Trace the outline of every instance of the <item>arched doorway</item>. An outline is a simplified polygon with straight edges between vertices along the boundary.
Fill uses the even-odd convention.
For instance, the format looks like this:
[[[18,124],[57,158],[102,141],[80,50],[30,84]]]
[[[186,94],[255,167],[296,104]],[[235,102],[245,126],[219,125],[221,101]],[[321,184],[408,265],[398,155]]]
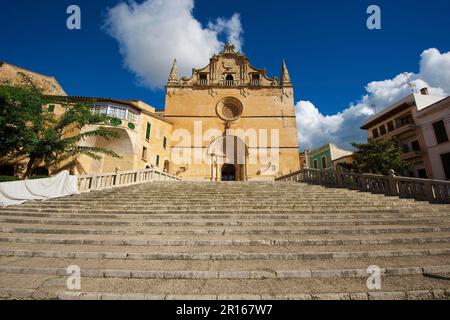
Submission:
[[[237,180],[236,169],[235,165],[231,164],[225,164],[222,166],[221,175],[221,181],[235,181]]]
[[[165,160],[164,165],[164,172],[169,173],[170,165],[170,164],[169,160]]]
[[[231,135],[227,135],[218,138],[211,142],[207,149],[207,154],[210,159],[210,181],[247,181],[247,165],[248,149],[243,140],[236,136]]]

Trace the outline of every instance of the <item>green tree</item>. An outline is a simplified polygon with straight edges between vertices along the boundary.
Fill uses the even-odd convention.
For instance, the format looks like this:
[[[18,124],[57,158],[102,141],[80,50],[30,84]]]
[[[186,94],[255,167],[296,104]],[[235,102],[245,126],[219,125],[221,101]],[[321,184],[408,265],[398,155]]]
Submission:
[[[119,157],[115,152],[101,147],[84,146],[81,142],[90,137],[101,137],[108,140],[118,137],[118,133],[101,125],[111,122],[111,117],[93,113],[88,104],[65,105],[65,112],[58,116],[42,107],[50,103],[61,103],[53,97],[45,96],[31,84],[25,87],[16,87],[8,85],[0,85],[0,158],[18,158],[23,157],[27,159],[25,172],[23,178],[29,178],[36,166],[43,166],[47,167],[56,166],[62,162],[72,160],[81,155],[85,155],[95,159],[100,159],[100,155],[107,155],[113,157]]]
[[[352,144],[357,150],[354,155],[354,159],[352,164],[344,164],[341,166],[348,170],[361,173],[370,173],[387,175],[389,170],[392,169],[399,175],[404,175],[408,172],[409,166],[405,161],[401,160],[401,152],[393,140],[371,140],[366,144],[362,144],[354,143]]]

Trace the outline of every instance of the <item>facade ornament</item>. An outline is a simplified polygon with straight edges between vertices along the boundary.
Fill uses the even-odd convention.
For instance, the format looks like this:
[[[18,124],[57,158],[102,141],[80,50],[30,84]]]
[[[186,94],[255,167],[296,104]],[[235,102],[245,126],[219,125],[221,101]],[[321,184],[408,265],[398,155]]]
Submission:
[[[279,86],[279,82],[278,77],[274,76],[273,81],[273,86]]]
[[[177,63],[176,59],[174,59],[173,65],[171,70],[170,73],[168,80],[168,84],[178,84],[179,80],[178,76],[178,72]]]
[[[212,88],[208,88],[208,92],[211,97],[213,97],[217,95],[218,93],[213,89],[215,88],[210,87]]]
[[[240,94],[245,97],[246,97],[250,94],[249,93],[246,89],[247,88],[241,88],[240,90]]]
[[[284,59],[282,61],[281,81],[282,86],[292,86],[292,85],[289,73]]]

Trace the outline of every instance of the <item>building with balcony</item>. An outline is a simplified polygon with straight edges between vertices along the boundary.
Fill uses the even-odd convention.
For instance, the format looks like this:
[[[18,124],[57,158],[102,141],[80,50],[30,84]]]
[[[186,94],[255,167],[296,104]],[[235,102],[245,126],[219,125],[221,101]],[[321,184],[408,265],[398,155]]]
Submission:
[[[428,95],[428,88],[423,88],[420,93],[415,93],[408,96],[370,118],[361,128],[368,131],[368,139],[391,139],[402,150],[401,159],[409,163],[410,167],[409,175],[412,177],[429,178],[435,178],[434,170],[429,157],[429,152],[430,138],[425,139],[423,127],[427,124],[421,124],[428,121],[419,115],[427,114],[430,107],[446,98]],[[438,113],[442,116],[442,111]]]
[[[103,155],[100,161],[84,156],[79,157],[75,172],[79,174],[112,172],[116,170],[125,171],[144,169],[153,167],[172,173],[170,166],[170,139],[172,132],[172,123],[158,114],[154,108],[144,102],[136,100],[122,100],[106,98],[63,96],[53,96],[56,103],[44,106],[57,115],[63,113],[65,108],[76,103],[90,104],[92,112],[107,115],[113,118],[111,123],[102,125],[119,133],[119,139],[107,140],[101,137],[93,137],[84,141],[83,145],[95,147],[104,147],[117,153],[121,158],[114,158]],[[81,131],[88,131],[96,127],[84,127]]]

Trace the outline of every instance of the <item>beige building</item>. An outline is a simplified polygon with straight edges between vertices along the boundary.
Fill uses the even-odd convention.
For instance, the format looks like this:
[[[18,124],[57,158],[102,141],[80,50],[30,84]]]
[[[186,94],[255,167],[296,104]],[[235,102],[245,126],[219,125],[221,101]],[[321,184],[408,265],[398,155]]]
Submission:
[[[265,71],[253,67],[245,55],[236,52],[233,45],[227,44],[222,52],[212,57],[208,66],[201,69],[194,69],[191,78],[178,78],[176,60],[166,87],[166,103],[164,117],[173,123],[172,147],[173,151],[172,161],[180,175],[186,180],[271,180],[277,175],[300,169],[294,105],[294,93],[289,74],[283,60],[281,79],[268,77]]]
[[[35,72],[4,62],[0,61],[0,83],[8,84],[13,85],[23,85],[30,81],[38,88],[42,90],[44,94],[54,95],[58,95],[63,96],[67,95],[65,91],[54,77],[45,75]]]
[[[368,139],[392,139],[402,151],[401,159],[410,163],[410,176],[424,178],[435,178],[433,167],[430,161],[429,152],[429,146],[433,144],[430,138],[425,139],[423,128],[429,125],[428,121],[432,121],[430,117],[427,121],[423,116],[419,118],[419,115],[428,114],[429,107],[443,100],[446,97],[438,97],[429,95],[427,89],[423,88],[420,94],[412,94],[397,102],[383,111],[370,118],[361,128],[368,131]],[[443,116],[446,113],[448,118],[449,110],[447,106],[447,110],[438,112],[438,118]],[[419,124],[423,122],[423,127]],[[429,131],[425,134],[430,135]]]

